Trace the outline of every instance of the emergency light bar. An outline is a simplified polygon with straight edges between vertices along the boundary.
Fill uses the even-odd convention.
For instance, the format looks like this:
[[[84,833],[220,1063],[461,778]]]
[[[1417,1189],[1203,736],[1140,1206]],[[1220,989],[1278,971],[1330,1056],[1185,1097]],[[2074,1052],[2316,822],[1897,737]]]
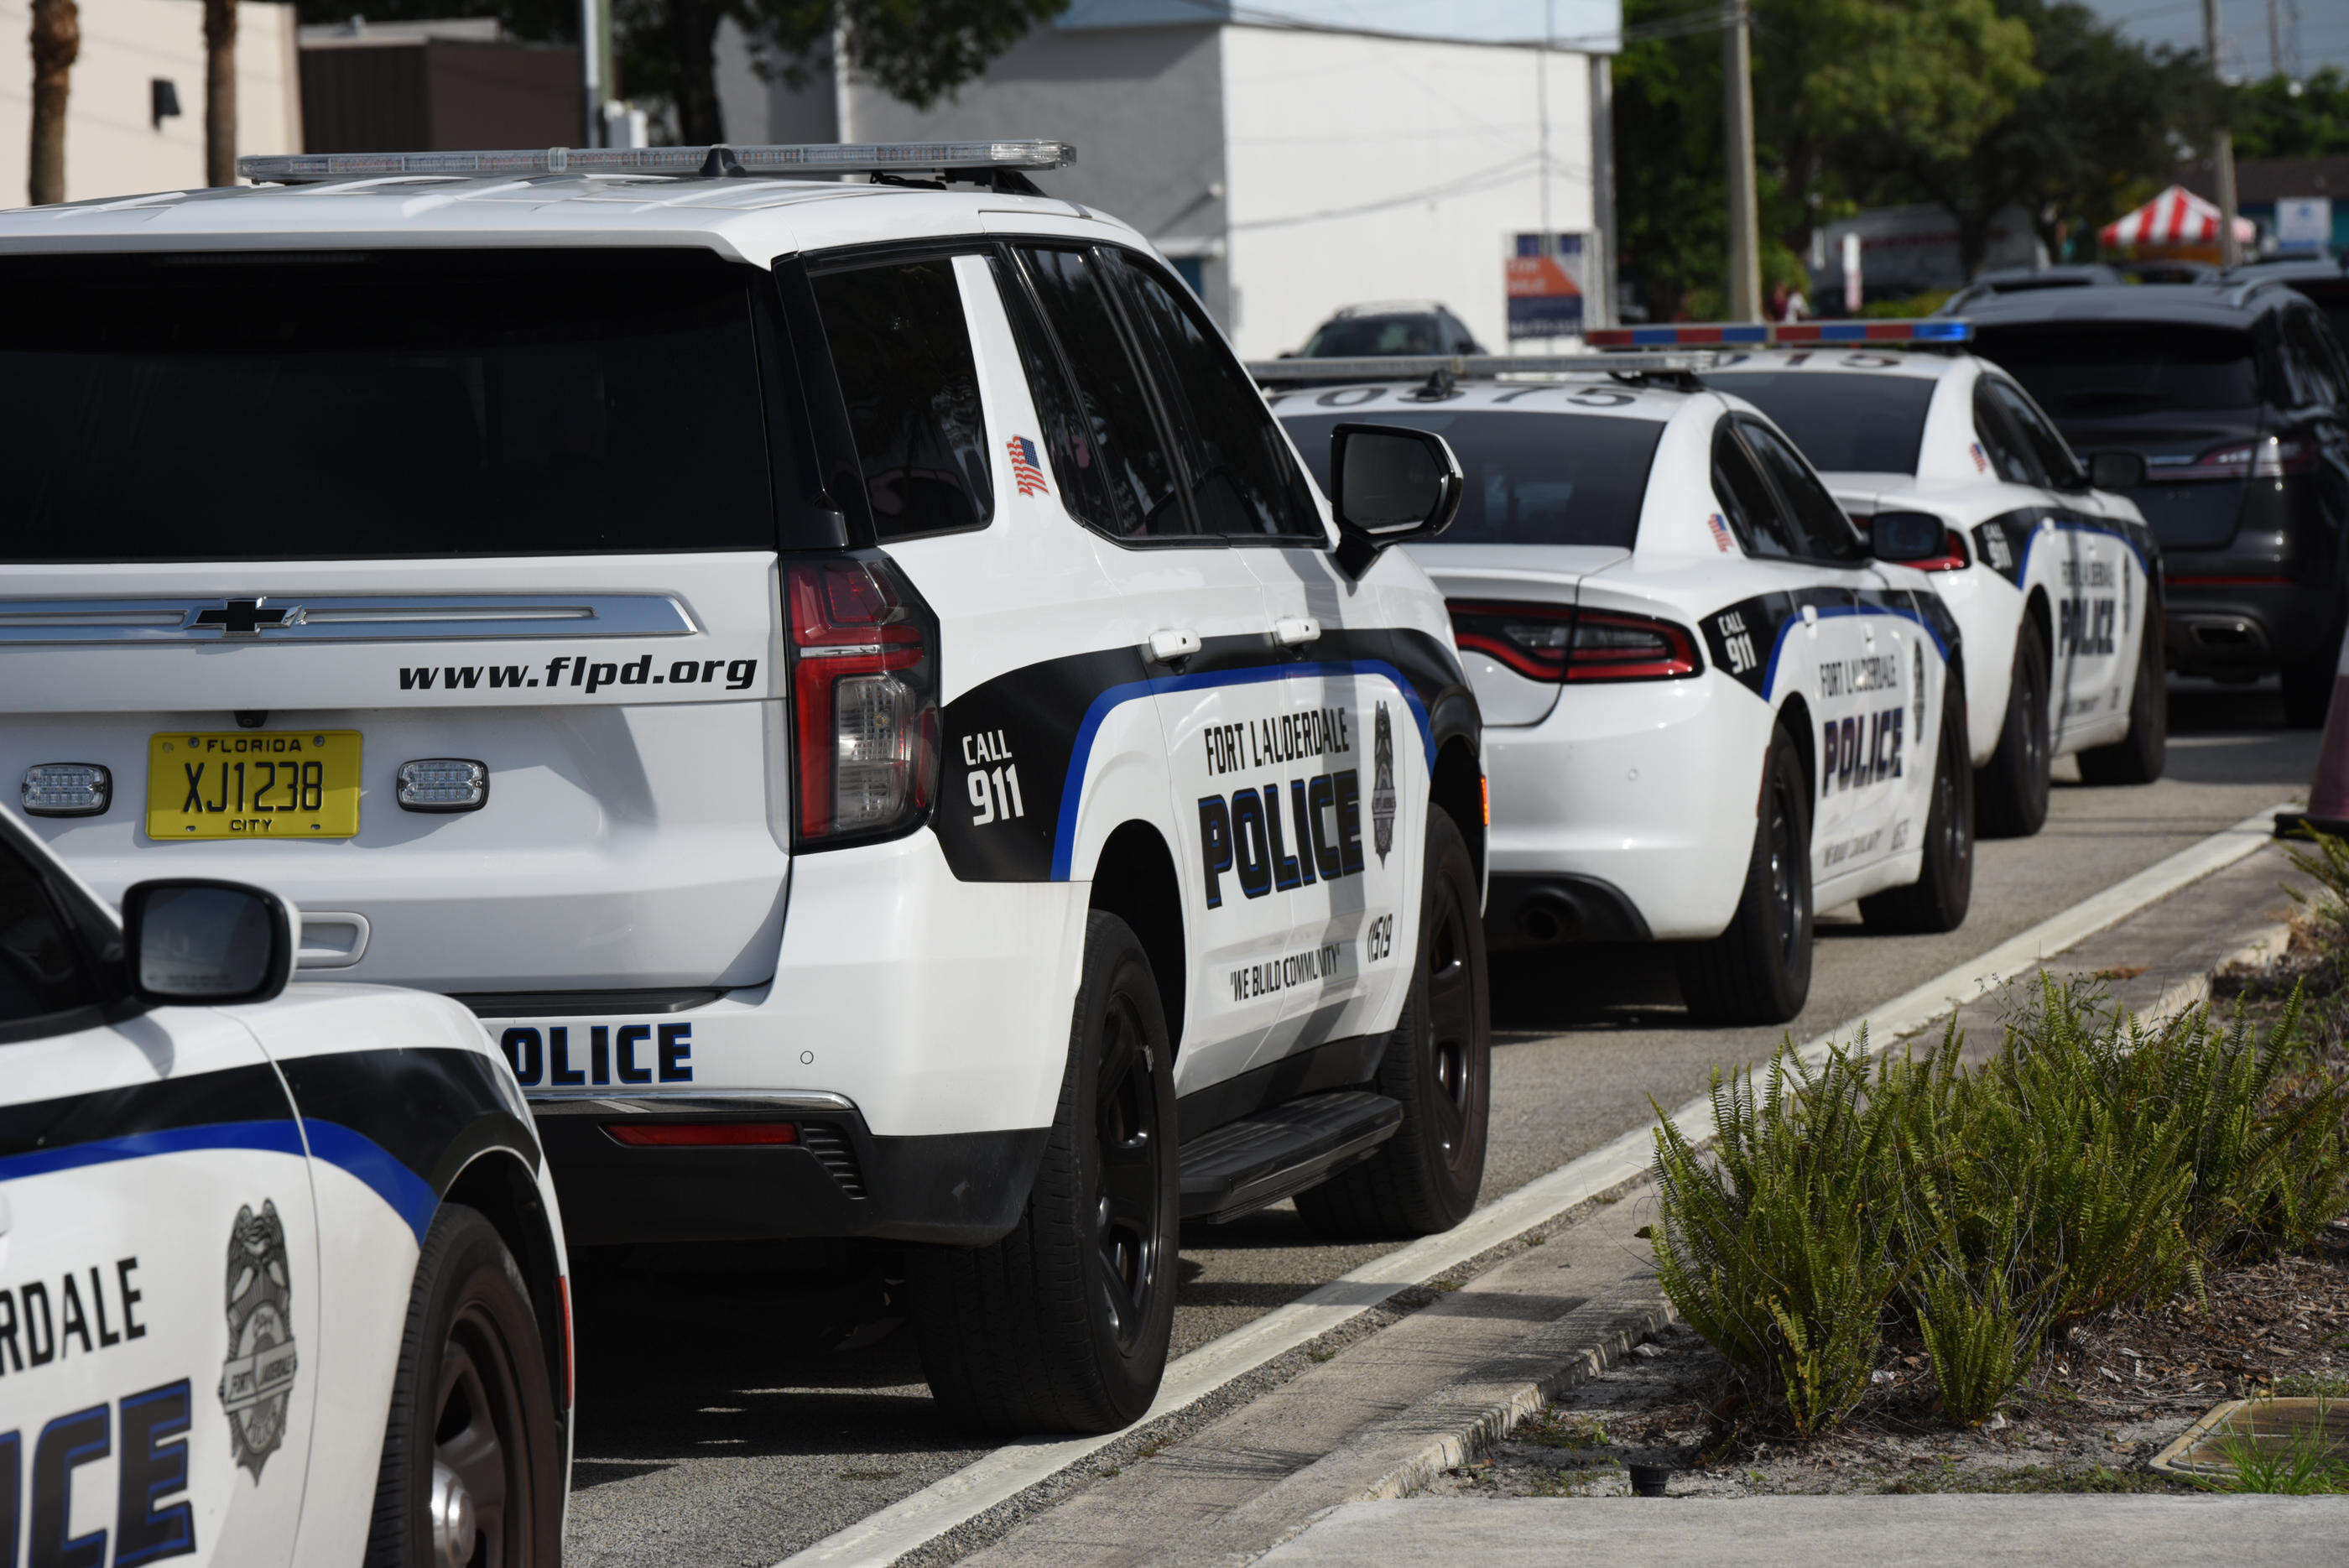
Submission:
[[[1303,358],[1249,362],[1246,369],[1258,383],[1280,382],[1422,379],[1440,372],[1456,379],[1487,378],[1511,374],[1553,374],[1563,373],[1692,375],[1716,368],[1722,356],[1714,352],[1668,352],[1517,356],[1375,356],[1343,358]]]
[[[803,175],[878,172],[1059,169],[1076,161],[1073,145],[1059,140],[1021,140],[666,147],[254,155],[239,158],[238,172],[253,182],[285,184],[407,176],[468,178],[546,174],[621,174],[686,177],[703,173]]]
[[[1885,346],[1909,344],[1941,346],[1967,342],[1971,337],[1971,323],[1958,317],[1868,319],[1760,324],[1680,324],[1587,331],[1584,340],[1594,348],[1609,349],[1708,347],[1722,348],[1783,347],[1866,343]]]

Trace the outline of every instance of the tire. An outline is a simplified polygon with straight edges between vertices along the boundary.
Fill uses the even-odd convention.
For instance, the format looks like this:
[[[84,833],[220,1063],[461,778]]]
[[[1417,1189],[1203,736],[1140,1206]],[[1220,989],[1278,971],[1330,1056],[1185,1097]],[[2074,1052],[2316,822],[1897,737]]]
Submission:
[[[2168,712],[2165,662],[2159,639],[2159,620],[2148,616],[2140,638],[2140,653],[2129,711],[2129,732],[2122,741],[2081,752],[2076,758],[2084,782],[2094,786],[2140,785],[2157,782],[2165,773]]]
[[[1309,1228],[1324,1237],[1361,1239],[1421,1236],[1447,1231],[1474,1210],[1487,1150],[1490,1094],[1490,1012],[1489,982],[1475,867],[1458,827],[1442,808],[1430,805],[1418,939],[1405,1005],[1381,1059],[1373,1087],[1403,1106],[1402,1125],[1371,1158],[1295,1197],[1295,1205]]]
[[[1858,905],[1864,920],[1872,930],[1895,933],[1940,933],[1956,929],[1964,921],[1970,904],[1974,841],[1973,771],[1965,761],[1966,728],[1962,701],[1953,686],[1944,702],[1930,803],[1925,825],[1920,877],[1916,882],[1861,898]]]
[[[1019,1225],[987,1247],[908,1249],[910,1306],[921,1362],[939,1408],[956,1425],[993,1434],[1102,1433],[1128,1426],[1147,1409],[1159,1387],[1171,1336],[1179,1231],[1178,1137],[1169,1038],[1150,963],[1131,929],[1115,915],[1092,912],[1061,1092],[1043,1158]]]
[[[1727,928],[1714,940],[1682,947],[1677,959],[1682,994],[1692,1020],[1708,1024],[1778,1023],[1797,1016],[1806,1001],[1813,960],[1814,923],[1809,836],[1810,787],[1793,738],[1782,723],[1775,727],[1764,765],[1761,807],[1740,902]]]
[[[2044,824],[2049,806],[2053,755],[2050,733],[2051,661],[2045,637],[2035,620],[2026,615],[2018,631],[2009,697],[1997,746],[1990,761],[1974,773],[1979,829],[1984,837],[2018,837],[2034,836]]]
[[[386,1431],[365,1563],[371,1568],[436,1568],[472,1563],[517,1568],[559,1563],[564,1499],[561,1439],[545,1355],[526,1284],[499,1233],[478,1210],[444,1203],[431,1223],[419,1258]],[[460,1482],[462,1504],[451,1509],[446,1487]]]

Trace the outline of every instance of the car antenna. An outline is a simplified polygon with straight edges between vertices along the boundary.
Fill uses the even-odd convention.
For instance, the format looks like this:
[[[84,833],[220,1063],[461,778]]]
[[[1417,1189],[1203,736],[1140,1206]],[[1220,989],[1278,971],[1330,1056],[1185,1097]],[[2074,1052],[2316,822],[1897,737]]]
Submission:
[[[1435,401],[1445,400],[1454,395],[1456,382],[1448,367],[1438,367],[1431,372],[1426,380],[1408,395],[1416,400]]]

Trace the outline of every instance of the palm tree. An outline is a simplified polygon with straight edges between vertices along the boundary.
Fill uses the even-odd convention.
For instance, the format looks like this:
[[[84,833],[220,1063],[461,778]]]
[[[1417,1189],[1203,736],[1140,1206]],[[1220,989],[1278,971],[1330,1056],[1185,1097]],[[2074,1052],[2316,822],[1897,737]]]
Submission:
[[[237,140],[235,44],[238,19],[236,0],[203,0],[203,28],[206,48],[205,180],[209,186],[234,184]]]
[[[78,56],[79,44],[78,7],[74,0],[32,0],[30,38],[33,74],[28,194],[32,204],[47,204],[65,200],[64,158],[67,106],[70,69]]]

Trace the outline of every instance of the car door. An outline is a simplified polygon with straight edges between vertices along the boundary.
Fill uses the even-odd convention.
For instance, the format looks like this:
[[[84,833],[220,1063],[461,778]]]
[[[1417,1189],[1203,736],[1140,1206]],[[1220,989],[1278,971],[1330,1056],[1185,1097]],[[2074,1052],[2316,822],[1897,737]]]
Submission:
[[[0,1563],[140,1563],[183,1554],[222,1564],[289,1563],[306,1480],[321,1320],[313,1202],[302,1135],[282,1082],[251,1033],[228,1014],[202,1009],[135,1010],[122,997],[119,935],[110,919],[0,819]]]
[[[1104,606],[1151,660],[1151,686],[1172,777],[1175,865],[1185,903],[1185,1012],[1174,1072],[1180,1095],[1242,1072],[1278,1022],[1285,1004],[1276,967],[1294,928],[1295,854],[1282,802],[1264,789],[1265,719],[1283,710],[1285,670],[1274,653],[1263,587],[1245,559],[1198,522],[1199,497],[1144,355],[1157,352],[1117,282],[1115,254],[1101,246],[1024,242],[1012,245],[1012,278],[1031,343],[1029,371],[1070,513],[1086,524],[1114,602]]]
[[[1778,497],[1818,607],[1813,647],[1819,789],[1812,846],[1816,884],[1868,868],[1895,852],[1893,830],[1912,797],[1923,798],[1915,770],[1907,764],[1910,747],[1930,760],[1932,742],[1912,701],[1925,681],[1919,628],[1908,613],[1906,593],[1890,591],[1841,508],[1785,436],[1757,417],[1739,416],[1738,431]]]
[[[1290,924],[1278,950],[1211,979],[1232,992],[1275,984],[1284,999],[1282,1014],[1254,1052],[1252,1066],[1368,1030],[1396,975],[1394,928],[1402,910],[1416,909],[1419,867],[1408,846],[1422,843],[1428,785],[1422,734],[1389,654],[1377,588],[1338,571],[1309,483],[1253,383],[1205,317],[1144,258],[1127,256],[1123,270],[1127,296],[1156,351],[1154,364],[1202,528],[1226,540],[1233,556],[1254,573],[1265,596],[1273,654],[1285,676],[1272,701],[1251,719],[1263,767],[1253,777],[1272,831],[1276,884],[1288,888]]]

